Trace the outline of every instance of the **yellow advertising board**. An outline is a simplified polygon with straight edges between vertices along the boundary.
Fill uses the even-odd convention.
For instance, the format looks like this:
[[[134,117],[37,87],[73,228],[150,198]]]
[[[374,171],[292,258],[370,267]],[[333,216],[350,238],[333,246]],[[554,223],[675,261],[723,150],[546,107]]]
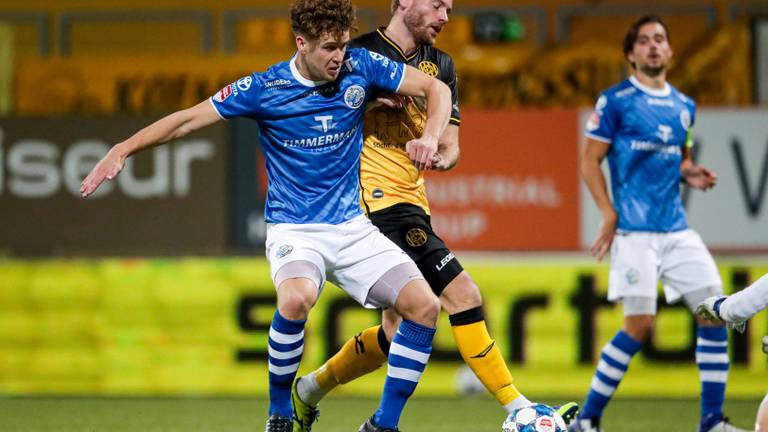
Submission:
[[[0,261],[0,394],[87,394],[132,395],[185,394],[264,395],[267,390],[266,347],[267,331],[274,309],[274,294],[266,262],[261,258],[211,259],[185,258],[180,259]],[[518,386],[530,396],[579,395],[587,391],[599,349],[613,336],[621,321],[620,309],[604,305],[607,266],[554,260],[529,262],[470,260],[465,265],[484,292],[486,310],[491,329],[509,362]],[[692,343],[690,315],[680,308],[662,308],[657,335],[651,347],[635,359],[619,393],[625,396],[695,397],[698,393],[698,373],[689,356]],[[367,311],[351,302],[340,289],[328,285],[308,321],[302,372],[316,367],[347,338],[378,320],[377,311]],[[758,345],[767,323],[761,313],[751,323],[747,338],[731,337],[733,364],[728,392],[733,397],[755,397],[768,390],[766,360]],[[456,373],[461,364],[457,360],[446,315],[441,317],[433,357],[418,390],[421,395],[448,395],[457,393]],[[722,262],[721,268],[727,291],[768,271],[768,262],[741,268]],[[380,370],[339,390],[348,394],[378,395],[385,374]]]

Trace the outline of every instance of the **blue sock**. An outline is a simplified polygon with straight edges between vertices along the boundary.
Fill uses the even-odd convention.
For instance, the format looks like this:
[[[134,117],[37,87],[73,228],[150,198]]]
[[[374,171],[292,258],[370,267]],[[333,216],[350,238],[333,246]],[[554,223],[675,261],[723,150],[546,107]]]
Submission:
[[[620,330],[608,344],[603,348],[596,372],[593,378],[587,398],[579,418],[597,419],[602,417],[603,412],[627,370],[630,361],[640,348],[642,344]]]
[[[408,399],[413,393],[424,370],[432,350],[432,342],[436,329],[426,327],[408,320],[403,320],[394,337],[391,344],[388,359],[388,369],[381,401],[373,419],[375,424],[384,428],[396,428],[405,405]]]
[[[292,415],[291,398],[290,400],[291,387],[296,375],[303,352],[304,342],[304,328],[306,320],[293,321],[283,318],[277,310],[275,312],[269,333],[269,354],[268,358],[269,366],[269,384],[270,400],[269,415],[278,414],[291,419]]]
[[[701,410],[702,418],[712,413],[721,417],[729,368],[728,345],[728,339],[725,327],[703,327],[699,326],[697,333],[696,362],[699,368],[701,385]]]

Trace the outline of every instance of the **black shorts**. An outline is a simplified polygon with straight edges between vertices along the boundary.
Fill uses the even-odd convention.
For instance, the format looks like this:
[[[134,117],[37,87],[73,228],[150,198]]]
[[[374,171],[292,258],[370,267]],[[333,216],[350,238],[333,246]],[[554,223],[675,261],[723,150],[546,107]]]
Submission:
[[[430,218],[422,208],[414,205],[401,203],[369,214],[370,221],[385,235],[409,255],[417,265],[426,280],[435,294],[439,296],[448,284],[464,270],[454,255],[447,247],[441,238],[432,230]]]

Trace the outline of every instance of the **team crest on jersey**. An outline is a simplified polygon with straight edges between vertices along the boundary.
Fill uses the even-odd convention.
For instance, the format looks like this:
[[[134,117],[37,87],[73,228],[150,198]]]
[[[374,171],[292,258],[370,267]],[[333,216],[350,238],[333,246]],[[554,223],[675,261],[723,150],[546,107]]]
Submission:
[[[405,236],[406,242],[409,246],[414,247],[419,247],[424,245],[427,241],[427,236],[425,231],[421,228],[416,227],[410,229]]]
[[[242,78],[237,81],[237,87],[242,91],[247,91],[250,87],[252,83],[252,78],[251,76],[247,76]]]
[[[691,125],[691,115],[688,109],[683,109],[680,114],[680,118],[681,124],[685,130],[689,129]]]
[[[232,93],[232,87],[231,85],[227,85],[218,92],[213,98],[215,101],[220,103],[227,99]]]
[[[344,96],[344,101],[347,106],[352,109],[356,109],[363,105],[366,95],[366,93],[362,86],[357,85],[353,85],[346,89]]]
[[[436,77],[439,73],[439,69],[435,63],[428,61],[423,61],[419,63],[418,68],[423,72],[428,75],[432,77]]]

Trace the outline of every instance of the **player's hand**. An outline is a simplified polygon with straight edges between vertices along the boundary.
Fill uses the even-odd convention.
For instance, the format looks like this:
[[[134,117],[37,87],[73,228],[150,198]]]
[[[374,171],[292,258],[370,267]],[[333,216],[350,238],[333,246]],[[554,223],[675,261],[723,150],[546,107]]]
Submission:
[[[717,175],[703,166],[699,165],[694,165],[682,171],[682,175],[686,183],[691,187],[706,191],[707,190],[712,188],[716,185],[717,179]]]
[[[92,194],[106,180],[113,180],[124,167],[126,157],[118,148],[118,146],[114,146],[96,165],[86,177],[81,184],[80,191],[82,197],[85,198]]]
[[[590,253],[599,261],[603,259],[609,251],[615,235],[617,219],[615,212],[613,212],[603,216],[602,220],[599,226],[597,236],[590,249]]]
[[[447,160],[438,152],[433,155],[432,160],[432,164],[431,169],[437,171],[447,171],[450,167]]]
[[[420,138],[411,140],[406,143],[406,151],[413,164],[420,170],[430,169],[433,164],[433,159],[437,151],[438,146],[437,139],[426,137],[422,137]]]

